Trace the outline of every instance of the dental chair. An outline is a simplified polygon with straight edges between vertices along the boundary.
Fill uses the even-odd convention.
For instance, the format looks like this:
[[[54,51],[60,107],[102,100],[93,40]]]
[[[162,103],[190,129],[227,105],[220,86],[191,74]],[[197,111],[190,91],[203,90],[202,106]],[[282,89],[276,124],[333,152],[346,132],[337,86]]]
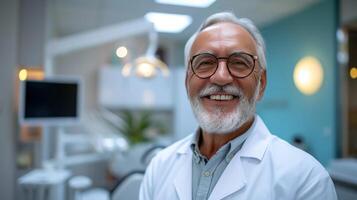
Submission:
[[[129,174],[123,178],[113,192],[111,198],[111,200],[124,200],[122,199],[138,200],[139,198],[139,194],[140,186],[144,176],[144,171],[137,171]]]
[[[129,168],[126,169],[127,174],[121,177],[119,181],[116,185],[112,191],[111,199],[114,200],[124,200],[122,199],[139,200],[139,194],[140,186],[144,176],[145,170],[147,166],[150,162],[153,157],[161,150],[166,147],[163,145],[149,145],[144,148],[142,147],[138,150],[137,148],[131,152],[136,155],[128,154],[126,158],[121,158],[119,163],[127,163],[124,165]],[[132,163],[132,168],[128,167]]]

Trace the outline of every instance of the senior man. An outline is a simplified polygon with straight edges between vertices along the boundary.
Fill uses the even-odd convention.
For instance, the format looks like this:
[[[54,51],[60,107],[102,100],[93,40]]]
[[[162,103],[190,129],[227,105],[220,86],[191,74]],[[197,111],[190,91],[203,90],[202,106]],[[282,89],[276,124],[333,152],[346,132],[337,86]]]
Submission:
[[[271,134],[260,117],[255,114],[256,102],[262,98],[267,83],[266,72],[265,47],[263,39],[258,30],[250,20],[242,18],[238,19],[231,13],[217,13],[207,18],[196,33],[189,39],[185,47],[185,58],[187,69],[185,82],[188,96],[194,113],[199,125],[198,130],[194,133],[163,150],[152,160],[146,171],[139,195],[141,200],[205,200],[232,199],[267,200],[330,200],[337,199],[333,183],[327,172],[313,157]]]

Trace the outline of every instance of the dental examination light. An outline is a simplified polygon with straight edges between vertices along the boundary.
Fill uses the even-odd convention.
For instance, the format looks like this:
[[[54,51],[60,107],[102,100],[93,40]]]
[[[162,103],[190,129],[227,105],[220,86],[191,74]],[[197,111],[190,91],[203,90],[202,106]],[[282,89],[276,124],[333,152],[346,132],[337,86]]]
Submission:
[[[152,28],[150,29],[148,34],[149,44],[148,48],[144,56],[139,57],[134,61],[134,65],[130,63],[125,64],[122,69],[122,75],[125,76],[129,76],[134,67],[135,73],[138,77],[147,78],[152,78],[156,76],[158,70],[160,70],[163,76],[168,77],[169,75],[169,70],[167,65],[162,61],[158,58],[156,57],[155,53],[158,47],[158,34],[153,25],[152,24]]]

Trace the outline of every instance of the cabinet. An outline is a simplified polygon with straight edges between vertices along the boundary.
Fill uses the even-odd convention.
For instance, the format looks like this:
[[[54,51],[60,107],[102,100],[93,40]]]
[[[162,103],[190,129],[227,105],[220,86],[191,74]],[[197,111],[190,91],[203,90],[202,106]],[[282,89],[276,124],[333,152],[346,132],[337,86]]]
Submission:
[[[163,77],[159,75],[151,79],[145,79],[134,76],[124,77],[121,73],[121,67],[111,66],[107,66],[100,69],[99,75],[98,94],[98,100],[101,105],[108,108],[121,109],[136,109],[134,110],[143,109],[166,110],[173,109],[173,96],[174,77],[172,71],[169,77]]]

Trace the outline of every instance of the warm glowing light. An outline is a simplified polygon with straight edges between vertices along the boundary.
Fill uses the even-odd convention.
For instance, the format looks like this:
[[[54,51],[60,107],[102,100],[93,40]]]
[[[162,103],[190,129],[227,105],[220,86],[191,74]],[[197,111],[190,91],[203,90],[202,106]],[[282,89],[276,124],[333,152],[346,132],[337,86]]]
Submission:
[[[136,75],[140,77],[147,78],[153,78],[156,74],[158,69],[159,70],[160,70],[162,75],[165,77],[168,77],[169,75],[169,71],[167,65],[159,59],[155,57],[151,56],[142,56],[144,57],[140,57],[135,60],[135,66]]]
[[[156,73],[161,72],[161,76],[168,77],[170,73],[168,68],[166,64],[157,58],[156,57],[148,56],[143,56],[138,58],[136,58],[134,63],[129,62],[124,65],[121,71],[122,75],[126,77],[130,76],[132,70],[136,71],[135,72],[135,75],[142,78],[153,78],[158,74]]]
[[[117,47],[116,54],[119,58],[123,58],[127,56],[128,52],[127,48],[123,46],[122,46],[118,48]]]
[[[25,81],[27,79],[28,73],[26,69],[21,69],[19,72],[19,80],[21,81]]]
[[[320,88],[322,84],[323,80],[323,71],[322,67],[320,63],[316,58],[308,56],[301,59],[297,64],[295,68],[293,76],[294,82],[296,86],[302,93],[307,95],[311,95],[317,92]]]
[[[155,76],[156,72],[156,71],[155,67],[151,64],[147,63],[141,63],[137,66],[136,70],[136,74],[141,77],[147,78]]]
[[[350,76],[352,79],[356,79],[357,77],[357,68],[354,67],[350,69]]]
[[[18,75],[19,80],[22,81],[29,80],[27,79],[34,80],[43,80],[44,78],[44,71],[38,67],[39,68],[31,67],[26,68],[23,66],[19,67],[22,68],[19,72]]]

